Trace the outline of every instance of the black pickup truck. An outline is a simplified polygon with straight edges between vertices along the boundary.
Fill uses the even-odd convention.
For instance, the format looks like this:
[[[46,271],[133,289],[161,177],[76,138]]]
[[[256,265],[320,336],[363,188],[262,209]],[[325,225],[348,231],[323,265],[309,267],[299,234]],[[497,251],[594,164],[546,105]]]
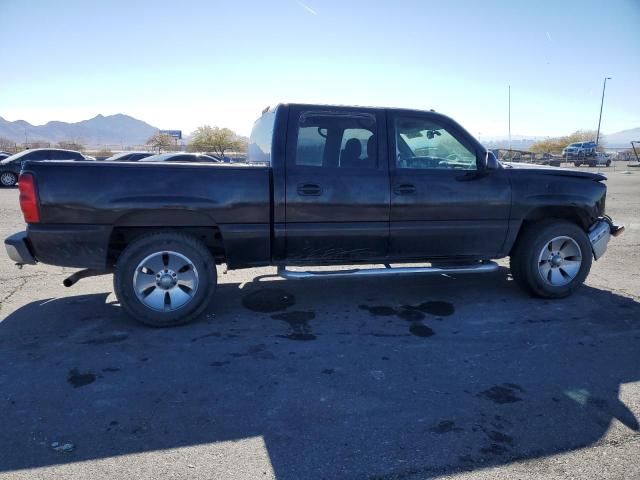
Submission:
[[[256,122],[250,138],[247,165],[125,162],[25,162],[19,181],[21,206],[28,229],[4,240],[9,257],[19,264],[43,263],[85,269],[64,280],[68,287],[84,276],[114,272],[114,289],[123,308],[136,319],[156,327],[185,323],[202,313],[214,295],[218,265],[225,263],[230,269],[276,265],[281,276],[294,279],[331,275],[377,275],[411,273],[461,273],[493,271],[498,266],[490,260],[510,256],[512,277],[525,289],[536,296],[555,298],[567,296],[585,281],[593,260],[603,255],[610,237],[623,231],[605,215],[606,178],[598,174],[528,165],[503,165],[455,121],[434,111],[288,104],[265,110]],[[288,265],[385,265],[380,268],[356,268],[327,272],[291,270]]]

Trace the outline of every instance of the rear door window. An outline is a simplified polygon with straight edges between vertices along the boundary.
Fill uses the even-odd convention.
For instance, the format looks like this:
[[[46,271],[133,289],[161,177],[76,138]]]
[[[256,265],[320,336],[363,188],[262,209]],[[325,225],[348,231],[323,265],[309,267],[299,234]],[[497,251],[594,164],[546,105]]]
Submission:
[[[378,167],[377,156],[377,124],[374,114],[355,112],[339,112],[301,112],[298,123],[295,164],[299,166],[350,169],[374,169]]]

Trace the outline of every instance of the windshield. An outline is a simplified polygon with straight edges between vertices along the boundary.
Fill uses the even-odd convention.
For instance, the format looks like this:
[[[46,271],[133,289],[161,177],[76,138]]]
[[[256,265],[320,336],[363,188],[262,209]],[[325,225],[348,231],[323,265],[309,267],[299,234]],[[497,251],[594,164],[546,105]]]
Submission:
[[[134,154],[138,152],[121,152],[116,154],[115,154],[110,157],[105,160],[107,161],[111,161],[120,159]]]
[[[185,154],[168,153],[166,154],[158,154],[150,156],[144,159],[143,160],[151,162],[156,161],[166,161],[170,160],[174,157],[176,157],[179,155],[187,155]]]
[[[23,151],[8,157],[1,161],[1,163],[9,163],[18,160],[18,161],[23,157],[28,154],[33,152],[35,150],[25,150]]]

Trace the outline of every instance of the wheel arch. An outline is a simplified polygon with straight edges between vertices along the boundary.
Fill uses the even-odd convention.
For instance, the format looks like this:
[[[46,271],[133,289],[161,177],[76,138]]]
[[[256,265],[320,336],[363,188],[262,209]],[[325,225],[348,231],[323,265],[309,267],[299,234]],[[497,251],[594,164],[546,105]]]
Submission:
[[[575,224],[586,232],[591,224],[592,220],[589,214],[583,208],[576,206],[561,205],[553,206],[542,206],[531,209],[522,220],[516,238],[508,252],[510,256],[523,237],[525,232],[532,226],[544,221],[551,222],[559,220],[566,221]]]
[[[126,214],[119,218],[112,229],[108,245],[107,263],[112,266],[116,263],[123,250],[133,241],[140,237],[150,233],[173,232],[187,234],[196,238],[206,245],[218,264],[226,262],[226,252],[221,229],[209,216],[197,212],[187,211],[175,211],[171,212],[164,211],[160,212],[139,212]]]

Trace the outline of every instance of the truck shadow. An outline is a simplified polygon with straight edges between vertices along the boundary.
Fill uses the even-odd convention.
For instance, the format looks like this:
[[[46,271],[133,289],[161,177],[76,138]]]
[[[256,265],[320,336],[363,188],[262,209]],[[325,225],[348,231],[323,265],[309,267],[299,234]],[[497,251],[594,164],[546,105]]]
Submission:
[[[262,437],[273,471],[278,479],[388,477],[414,474],[429,477],[577,450],[604,440],[622,442],[639,433],[638,412],[630,410],[623,384],[640,381],[640,302],[597,288],[585,287],[569,299],[551,302],[524,297],[502,271],[493,274],[455,279],[383,279],[288,282],[221,283],[215,305],[195,324],[165,331],[136,325],[103,293],[37,301],[21,307],[0,323],[0,355],[2,395],[1,472],[198,445],[211,452],[219,442],[232,441]],[[74,444],[72,452],[55,451],[51,442]]]

